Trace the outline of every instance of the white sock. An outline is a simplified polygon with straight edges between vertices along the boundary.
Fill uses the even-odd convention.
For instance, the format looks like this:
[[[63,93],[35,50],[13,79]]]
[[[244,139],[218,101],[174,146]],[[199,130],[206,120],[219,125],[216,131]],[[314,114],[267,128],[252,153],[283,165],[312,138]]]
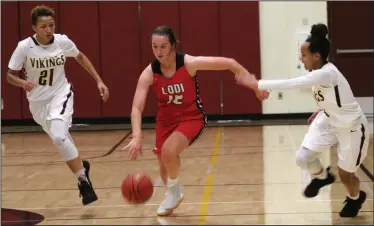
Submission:
[[[321,174],[315,176],[315,178],[323,180],[327,178],[328,174],[327,175],[327,170],[325,169],[323,169]]]
[[[170,179],[172,178],[168,177],[167,185],[169,186],[173,186],[179,183],[179,176],[174,179]]]
[[[348,193],[348,197],[353,200],[357,200],[359,197],[360,193],[358,193],[355,197],[351,197]]]
[[[87,181],[87,179],[85,173],[85,169],[83,166],[80,170],[75,173],[76,176],[78,180],[82,180],[83,179]]]

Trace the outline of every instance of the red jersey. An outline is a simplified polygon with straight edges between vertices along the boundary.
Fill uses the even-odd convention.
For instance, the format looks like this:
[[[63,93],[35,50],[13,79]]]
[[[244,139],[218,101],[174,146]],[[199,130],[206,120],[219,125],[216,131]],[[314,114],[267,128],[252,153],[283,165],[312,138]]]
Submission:
[[[153,73],[154,81],[152,87],[153,91],[156,95],[158,102],[158,112],[156,121],[165,124],[172,124],[184,121],[196,119],[202,119],[206,120],[206,116],[203,110],[201,99],[199,95],[198,82],[197,74],[194,78],[189,74],[184,63],[184,53],[176,53],[176,72],[170,79],[166,78],[162,75],[160,64],[158,60],[154,60],[151,65]]]

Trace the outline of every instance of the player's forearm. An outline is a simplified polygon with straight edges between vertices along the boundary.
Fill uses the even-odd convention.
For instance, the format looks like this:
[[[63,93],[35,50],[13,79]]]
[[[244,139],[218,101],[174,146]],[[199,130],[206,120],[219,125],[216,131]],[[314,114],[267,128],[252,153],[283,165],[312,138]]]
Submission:
[[[135,107],[132,108],[131,117],[132,133],[133,137],[141,138],[141,129],[142,117],[142,113],[140,109]]]
[[[241,71],[246,70],[245,68],[234,59],[228,59],[228,69],[234,73],[235,74],[239,73]]]
[[[26,82],[26,81],[20,78],[15,74],[13,72],[9,72],[8,70],[7,77],[7,81],[11,84],[15,86],[22,87],[23,87]]]
[[[81,66],[94,78],[97,83],[102,82],[102,80],[101,78],[95,69],[91,62],[83,53],[79,53],[79,54],[76,58],[76,59]]]
[[[311,72],[306,75],[290,79],[280,80],[260,80],[258,83],[258,88],[261,89],[283,89],[304,88],[311,87],[317,85],[330,85],[332,84],[333,74],[322,70],[316,70],[312,72]]]
[[[289,79],[287,80],[259,80],[258,84],[258,88],[263,90],[270,89],[284,89],[303,88],[310,87],[311,85],[312,84],[305,83],[302,81],[301,81],[294,79]]]

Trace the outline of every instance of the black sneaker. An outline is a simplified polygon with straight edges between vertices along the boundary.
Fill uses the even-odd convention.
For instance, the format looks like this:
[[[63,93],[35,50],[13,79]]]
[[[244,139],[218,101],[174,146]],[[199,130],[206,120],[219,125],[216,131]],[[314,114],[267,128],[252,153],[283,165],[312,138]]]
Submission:
[[[327,167],[327,174],[328,174],[326,179],[322,179],[314,178],[307,186],[304,191],[304,195],[308,198],[310,198],[314,197],[318,195],[320,189],[325,186],[332,184],[335,180],[335,176],[330,172],[330,167]]]
[[[83,167],[85,168],[85,174],[89,183],[89,185],[90,183],[92,187],[93,186],[91,181],[90,178],[89,174],[90,168],[90,163],[86,160],[82,160]]]
[[[98,198],[94,190],[91,182],[89,176],[90,165],[88,161],[84,160],[82,162],[85,169],[85,172],[86,178],[79,178],[78,189],[79,187],[80,195],[78,196],[82,197],[82,201],[83,205],[86,205],[91,203],[97,200]]]
[[[360,191],[359,196],[360,197],[356,200],[354,200],[350,198],[347,196],[345,202],[344,200],[345,205],[341,211],[340,213],[340,217],[356,217],[358,213],[366,199],[366,194],[364,191]]]

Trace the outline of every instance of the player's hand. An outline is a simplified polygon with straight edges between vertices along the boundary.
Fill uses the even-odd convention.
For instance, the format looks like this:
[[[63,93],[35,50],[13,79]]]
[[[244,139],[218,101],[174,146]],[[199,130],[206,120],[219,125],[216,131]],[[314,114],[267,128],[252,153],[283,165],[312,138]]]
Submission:
[[[109,97],[109,90],[103,82],[98,82],[97,86],[98,88],[103,101],[106,102]]]
[[[29,92],[30,91],[36,86],[37,86],[37,84],[31,81],[25,81],[25,82],[22,87],[25,91]]]
[[[239,73],[235,75],[235,77],[237,84],[247,87],[251,89],[255,92],[257,98],[262,101],[263,100],[267,99],[269,95],[269,91],[263,90],[258,89],[258,81],[255,76],[255,75],[250,73],[247,71],[243,71]]]
[[[266,99],[268,99],[268,97],[270,93],[270,92],[266,90],[261,90],[257,89],[256,88],[255,93],[258,99],[262,101]]]
[[[129,144],[125,146],[125,147],[121,149],[124,150],[128,149],[128,157],[132,160],[137,160],[135,159],[139,156],[137,155],[142,155],[142,143],[141,138],[137,137],[133,137]]]

